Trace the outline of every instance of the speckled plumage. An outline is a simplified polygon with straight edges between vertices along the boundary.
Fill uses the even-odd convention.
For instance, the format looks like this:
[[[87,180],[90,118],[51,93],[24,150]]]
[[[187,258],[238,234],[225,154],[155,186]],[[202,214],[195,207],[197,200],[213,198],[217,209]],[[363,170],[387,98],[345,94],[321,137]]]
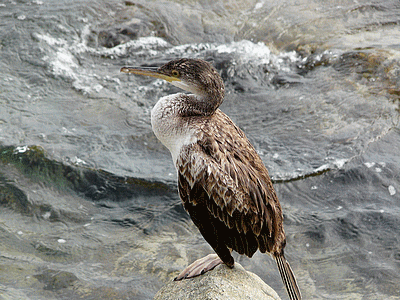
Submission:
[[[251,257],[258,248],[263,252],[280,253],[284,246],[285,236],[282,225],[282,214],[280,206],[266,169],[257,153],[244,134],[223,112],[218,109],[211,116],[200,118],[191,126],[196,127],[195,133],[197,137],[197,142],[184,146],[176,162],[176,167],[178,171],[179,193],[185,207],[190,213],[201,206],[205,207],[211,216],[211,222],[226,228],[227,234],[223,235],[227,246],[241,254]]]
[[[232,121],[228,116],[218,109],[224,98],[224,84],[218,72],[207,62],[196,59],[180,59],[169,62],[153,73],[136,69],[123,68],[123,71],[162,78],[193,94],[177,94],[164,97],[154,106],[151,116],[153,130],[157,137],[170,151],[177,170],[179,194],[185,208],[205,239],[212,247],[223,262],[231,268],[235,264],[231,254],[232,250],[250,257],[258,250],[272,254],[276,261],[282,278],[291,300],[302,298],[293,273],[284,256],[284,249],[286,241],[282,223],[283,219],[281,207],[271,182],[268,172],[261,159],[245,135]],[[220,262],[207,258],[192,267],[190,266],[180,274],[179,279],[198,275],[215,267]],[[205,262],[210,266],[202,270],[197,266]]]

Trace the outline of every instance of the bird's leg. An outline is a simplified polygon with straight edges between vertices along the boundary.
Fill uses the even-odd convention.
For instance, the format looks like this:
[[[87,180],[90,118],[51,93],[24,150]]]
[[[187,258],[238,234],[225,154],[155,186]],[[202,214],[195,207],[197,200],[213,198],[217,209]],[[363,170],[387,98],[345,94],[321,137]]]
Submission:
[[[213,269],[217,266],[224,263],[223,262],[216,254],[210,254],[198,260],[197,260],[184,269],[174,280],[177,281],[184,279],[192,278],[203,274]],[[230,266],[231,268],[234,266]]]

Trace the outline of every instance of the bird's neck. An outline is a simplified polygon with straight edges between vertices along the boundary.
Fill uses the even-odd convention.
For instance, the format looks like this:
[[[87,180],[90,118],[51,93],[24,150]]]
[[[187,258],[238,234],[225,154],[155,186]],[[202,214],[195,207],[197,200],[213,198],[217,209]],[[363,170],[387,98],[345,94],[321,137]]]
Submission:
[[[180,94],[179,100],[173,104],[176,105],[177,110],[177,114],[181,117],[200,116],[207,116],[212,115],[222,102],[223,99],[219,99],[216,97],[205,94],[201,95],[187,94]]]
[[[177,94],[181,97],[173,98],[178,100],[175,104],[181,112],[182,116],[205,116],[213,114],[223,101],[225,93],[225,87],[221,78],[215,70],[214,76],[203,76],[203,80],[205,84],[198,85],[193,83],[188,83],[184,81],[172,81],[171,84],[190,93],[191,94]]]
[[[158,139],[170,150],[174,163],[175,163],[182,147],[197,141],[197,137],[193,129],[190,125],[192,118],[189,116],[201,115],[203,108],[197,106],[193,106],[187,99],[190,95],[179,93],[162,97],[153,108],[151,112],[151,122],[153,131]]]
[[[170,151],[175,163],[178,154],[183,146],[193,143],[197,141],[196,127],[195,123],[199,121],[199,117],[206,117],[213,114],[222,102],[222,99],[211,98],[206,95],[199,95],[178,93],[178,94],[169,95],[161,98],[152,109],[151,116],[152,129],[156,136]]]

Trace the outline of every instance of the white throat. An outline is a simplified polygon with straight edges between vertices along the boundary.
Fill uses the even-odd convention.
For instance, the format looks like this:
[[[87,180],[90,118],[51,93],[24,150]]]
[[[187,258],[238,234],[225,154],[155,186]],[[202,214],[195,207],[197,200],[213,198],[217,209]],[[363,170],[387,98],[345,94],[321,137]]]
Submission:
[[[182,147],[197,142],[197,137],[194,131],[187,123],[187,121],[179,116],[179,111],[181,102],[178,100],[182,93],[170,95],[160,98],[160,99],[153,108],[151,112],[151,122],[153,131],[158,139],[168,148],[171,153],[175,167],[177,159],[181,151]]]
[[[203,92],[194,85],[189,85],[186,83],[182,81],[171,81],[170,83],[175,86],[185,91],[187,91],[195,95],[199,95],[198,96],[203,94]]]

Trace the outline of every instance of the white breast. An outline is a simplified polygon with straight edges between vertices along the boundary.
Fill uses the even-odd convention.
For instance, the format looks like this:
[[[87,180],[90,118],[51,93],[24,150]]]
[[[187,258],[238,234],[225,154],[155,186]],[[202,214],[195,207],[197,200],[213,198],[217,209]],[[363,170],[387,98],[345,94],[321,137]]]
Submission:
[[[182,93],[162,97],[153,108],[151,112],[151,122],[153,131],[158,139],[168,148],[171,153],[175,167],[177,159],[183,146],[197,142],[197,138],[194,130],[190,128],[185,120],[178,116],[179,106],[180,102],[177,100]]]

